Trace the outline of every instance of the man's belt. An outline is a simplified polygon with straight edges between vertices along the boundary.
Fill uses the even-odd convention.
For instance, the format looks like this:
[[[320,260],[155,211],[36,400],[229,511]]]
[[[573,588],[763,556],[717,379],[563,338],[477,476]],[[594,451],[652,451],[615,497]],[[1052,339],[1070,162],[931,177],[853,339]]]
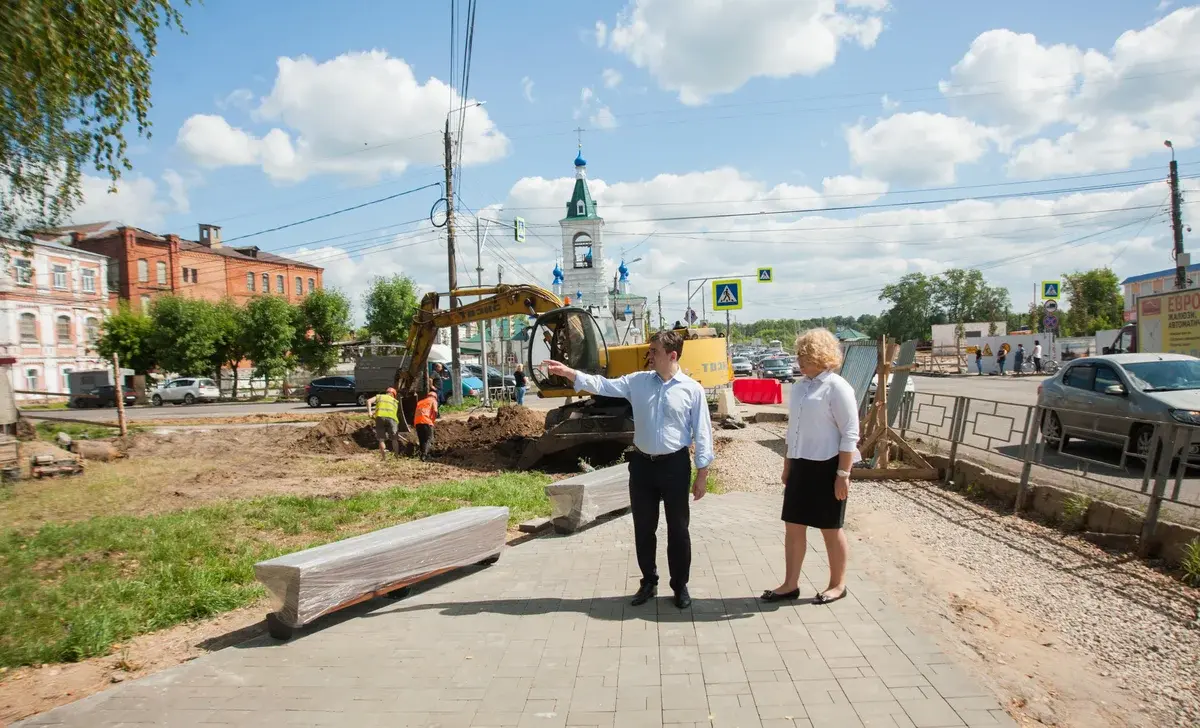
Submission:
[[[662,454],[648,454],[635,447],[635,452],[642,457],[652,462],[666,459],[677,456],[681,453],[686,453],[688,449],[686,447],[670,453]]]

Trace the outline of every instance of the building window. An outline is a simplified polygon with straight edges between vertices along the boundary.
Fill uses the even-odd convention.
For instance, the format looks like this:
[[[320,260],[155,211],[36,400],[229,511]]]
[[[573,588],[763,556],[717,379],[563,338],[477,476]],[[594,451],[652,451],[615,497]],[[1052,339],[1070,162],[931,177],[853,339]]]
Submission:
[[[21,313],[19,323],[19,329],[20,339],[22,343],[38,343],[37,324],[37,320],[35,314],[31,313]]]
[[[30,391],[38,391],[39,377],[38,369],[30,368],[25,371],[25,377],[26,389]]]
[[[577,215],[581,216],[585,215],[585,204],[583,200],[579,200],[577,203]]]
[[[573,238],[573,265],[576,269],[593,267],[592,254],[592,249],[593,241],[589,234],[585,232],[578,232]]]
[[[137,261],[138,281],[142,283],[148,282],[148,262],[144,259],[140,259]]]
[[[315,279],[310,277],[307,281],[308,283],[308,293],[312,294],[315,290]]]
[[[270,293],[270,277],[269,273],[263,273],[261,277],[262,279],[262,292],[266,293]]]
[[[304,291],[303,282],[301,277],[297,276],[294,281],[294,295],[302,295]]]
[[[156,263],[156,280],[159,285],[165,285],[167,282],[167,263],[160,261]]]
[[[193,268],[191,271],[191,277],[192,283],[198,283],[198,269]]]
[[[248,291],[254,291],[256,278],[254,272],[247,272],[246,277],[246,283]]]
[[[32,261],[25,259],[16,259],[14,273],[16,281],[19,285],[31,285],[33,280],[33,272]]]
[[[277,293],[281,294],[285,293],[285,275],[276,275],[276,287]]]
[[[181,269],[183,282],[190,282],[190,270],[186,267],[182,267]]]
[[[61,315],[56,318],[56,338],[58,344],[69,344],[71,339],[71,320],[69,316]]]
[[[96,293],[96,272],[94,269],[86,268],[81,271],[82,277],[82,288],[85,293]]]
[[[68,275],[67,267],[62,265],[53,265],[53,285],[55,289],[64,290],[68,288],[68,283],[67,279]]]
[[[63,367],[61,371],[62,375],[62,391],[69,392],[70,388],[69,376],[74,370],[70,367]]]
[[[99,320],[93,316],[86,319],[86,334],[88,343],[94,345],[97,341],[99,337]]]
[[[148,295],[141,295],[140,300],[143,314],[149,313],[151,302],[151,297]]]

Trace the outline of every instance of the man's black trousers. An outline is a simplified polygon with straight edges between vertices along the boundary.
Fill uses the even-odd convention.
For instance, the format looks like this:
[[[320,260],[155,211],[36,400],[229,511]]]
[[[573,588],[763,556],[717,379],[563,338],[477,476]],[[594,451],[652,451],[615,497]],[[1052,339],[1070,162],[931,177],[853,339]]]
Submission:
[[[426,459],[429,457],[434,435],[434,429],[432,425],[426,424],[418,424],[414,426],[418,436],[420,459]]]
[[[691,477],[691,467],[688,449],[684,448],[669,455],[650,457],[634,451],[629,460],[629,490],[637,559],[642,575],[641,584],[659,584],[656,565],[657,531],[659,516],[659,502],[662,501],[667,525],[667,552],[671,588],[676,591],[687,585],[690,573],[691,549],[689,530]]]

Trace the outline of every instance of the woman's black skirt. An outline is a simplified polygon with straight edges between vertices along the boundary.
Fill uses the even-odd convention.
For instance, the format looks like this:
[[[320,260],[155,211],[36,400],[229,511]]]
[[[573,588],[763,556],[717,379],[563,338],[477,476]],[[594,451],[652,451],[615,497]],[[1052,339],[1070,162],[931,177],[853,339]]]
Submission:
[[[846,500],[838,500],[835,496],[835,483],[838,466],[838,455],[828,460],[818,461],[802,459],[790,459],[790,470],[784,493],[782,520],[786,522],[821,529],[843,528]]]

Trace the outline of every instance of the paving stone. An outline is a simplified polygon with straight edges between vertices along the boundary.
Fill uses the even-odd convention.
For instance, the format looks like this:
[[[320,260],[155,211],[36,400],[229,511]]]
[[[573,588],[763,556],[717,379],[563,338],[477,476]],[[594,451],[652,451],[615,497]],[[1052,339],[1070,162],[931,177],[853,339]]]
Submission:
[[[782,532],[762,534],[760,524],[778,519],[779,496],[734,493],[706,499],[692,508],[692,609],[677,610],[666,594],[636,609],[628,603],[639,576],[627,514],[566,537],[549,534],[505,551],[497,564],[441,582],[404,600],[362,605],[372,618],[346,616],[277,643],[265,637],[115,688],[16,725],[110,728],[120,725],[328,726],[354,728],[425,726],[499,728],[764,726],[768,728],[1015,726],[1000,704],[929,638],[901,617],[883,592],[850,567],[851,596],[828,607],[759,603],[757,593],[777,581],[782,559]],[[815,592],[828,576],[823,541],[812,538],[802,577],[804,590]],[[659,562],[663,580],[667,580],[664,526],[660,525]]]

